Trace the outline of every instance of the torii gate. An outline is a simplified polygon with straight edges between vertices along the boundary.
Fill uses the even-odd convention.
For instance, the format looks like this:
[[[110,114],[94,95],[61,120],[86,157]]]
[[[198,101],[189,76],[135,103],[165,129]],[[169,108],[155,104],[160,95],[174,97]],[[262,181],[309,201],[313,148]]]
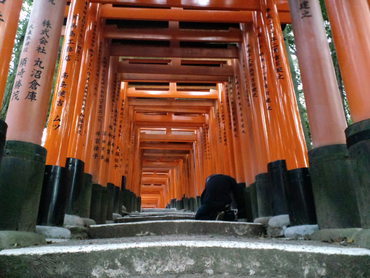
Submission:
[[[316,222],[313,201],[314,197],[318,224],[322,228],[369,227],[370,182],[369,129],[370,110],[366,107],[369,96],[370,17],[368,1],[326,0],[339,60],[354,123],[347,128],[324,28],[318,0],[255,0],[251,1],[143,0],[130,1],[112,0],[34,0],[5,123],[0,124],[4,134],[7,126],[5,149],[0,170],[0,230],[34,231],[36,222],[43,225],[63,225],[64,213],[95,219],[100,224],[110,219],[122,201],[132,210],[140,210],[140,197],[143,192],[148,206],[163,206],[181,202],[184,195],[195,204],[204,186],[205,177],[213,173],[231,174],[244,188],[253,213],[250,218],[284,214],[290,214],[293,225]],[[313,148],[308,154],[301,125],[281,27],[285,22],[293,25],[313,144]],[[2,98],[22,0],[2,0],[0,4],[0,94]],[[48,120],[45,145],[40,144],[46,120],[60,37],[64,37],[57,79]],[[161,189],[145,188],[143,173],[161,168],[168,178]],[[148,160],[148,153],[158,151],[167,156],[167,160]],[[146,135],[144,129],[155,132],[165,128],[165,134]],[[192,132],[191,136],[181,136],[180,132]],[[63,29],[63,20],[66,15],[68,21]],[[186,151],[181,156],[173,155],[180,151]],[[309,170],[313,188],[307,177]]]

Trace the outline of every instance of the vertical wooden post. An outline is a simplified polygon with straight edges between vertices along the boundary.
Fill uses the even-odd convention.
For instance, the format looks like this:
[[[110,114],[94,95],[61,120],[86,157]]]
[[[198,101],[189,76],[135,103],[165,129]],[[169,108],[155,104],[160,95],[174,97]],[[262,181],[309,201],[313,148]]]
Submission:
[[[17,75],[13,89],[6,120],[9,127],[6,146],[6,155],[3,159],[0,171],[0,230],[13,230],[34,231],[36,222],[38,209],[45,166],[46,150],[40,146],[43,129],[45,124],[52,81],[57,55],[60,36],[63,23],[64,9],[67,1],[34,0],[33,6],[21,55]]]
[[[69,136],[66,136],[72,127],[73,112],[76,98],[78,94],[76,90],[79,75],[83,44],[87,18],[88,1],[77,1],[75,0],[71,2],[65,33],[64,43],[62,49],[58,77],[55,88],[48,123],[45,143],[45,147],[48,151],[46,164],[50,165],[65,166],[67,149],[68,151]]]
[[[19,17],[22,5],[22,0],[10,0],[6,1],[2,1],[0,4],[0,51],[1,55],[0,64],[0,105],[2,104],[8,73],[9,65],[11,58],[13,47],[18,25]]]
[[[352,117],[354,123],[346,129],[347,145],[351,157],[354,163],[354,168],[359,179],[358,182],[353,183],[357,194],[357,200],[361,221],[362,228],[370,228],[370,196],[369,191],[370,181],[369,172],[370,166],[369,151],[370,139],[369,135],[370,131],[370,111],[368,106],[370,82],[370,23],[369,2],[365,0],[351,1],[345,1],[341,0],[337,1],[326,0],[326,4],[331,25],[340,68],[343,78]]]
[[[369,40],[370,36],[370,18],[368,0],[347,1],[341,0],[337,1],[329,0],[325,0],[330,21],[339,62],[350,107],[351,112],[351,116],[354,122],[365,120],[370,118],[370,111],[367,104],[369,97],[370,79],[369,77],[370,73],[370,44]]]
[[[348,158],[348,152],[346,148],[344,132],[346,125],[342,103],[337,84],[334,70],[323,24],[323,19],[318,1],[308,0],[303,3],[296,0],[289,1],[291,11],[298,56],[311,131],[314,149],[309,152],[316,210],[319,224],[322,228],[339,228],[359,226],[359,217],[355,194],[352,186],[354,182],[351,162]],[[326,175],[321,173],[331,173]]]

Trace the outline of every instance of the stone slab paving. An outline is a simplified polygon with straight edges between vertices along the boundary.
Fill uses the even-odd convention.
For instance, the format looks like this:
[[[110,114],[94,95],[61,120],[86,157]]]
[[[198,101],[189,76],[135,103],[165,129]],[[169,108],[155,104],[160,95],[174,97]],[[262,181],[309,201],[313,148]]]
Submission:
[[[175,234],[179,235],[183,234],[192,235],[192,234],[199,235],[221,235],[238,236],[255,237],[263,235],[265,232],[265,228],[260,224],[241,222],[209,221],[183,220],[174,220],[170,221],[150,221],[131,223],[116,224],[96,225],[89,226],[89,238],[104,238],[127,237],[136,236],[159,235],[171,235]]]
[[[175,220],[190,219],[194,219],[194,215],[179,215],[173,214],[175,215],[154,215],[144,216],[144,215],[132,217],[129,216],[117,218],[115,221],[117,223],[125,223],[136,222],[147,221],[166,220]]]
[[[72,277],[76,278],[97,277],[164,277],[171,278],[180,277],[184,278],[190,277],[295,277],[370,277],[370,250],[308,241],[295,241],[264,239],[250,239],[239,236],[187,236],[174,235],[170,236],[157,236],[105,239],[98,239],[57,243],[46,246],[4,250],[0,251],[0,277],[36,278],[43,277]]]

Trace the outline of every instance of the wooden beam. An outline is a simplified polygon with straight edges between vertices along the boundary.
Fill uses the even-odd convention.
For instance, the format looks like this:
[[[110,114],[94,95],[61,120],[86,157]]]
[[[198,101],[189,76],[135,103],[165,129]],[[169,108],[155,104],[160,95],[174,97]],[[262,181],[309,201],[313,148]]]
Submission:
[[[154,124],[162,126],[162,125],[166,124],[166,126],[173,124],[173,126],[178,126],[179,124],[183,124],[187,125],[188,124],[192,126],[198,126],[203,124],[207,121],[206,120],[205,116],[201,115],[197,116],[190,116],[168,115],[150,115],[139,113],[135,113],[134,120],[136,124],[140,123],[141,125],[148,124]]]
[[[203,66],[193,66],[171,65],[173,64],[165,65],[156,65],[150,64],[146,65],[138,64],[130,64],[123,62],[119,62],[117,72],[122,73],[149,74],[182,75],[201,75],[206,72],[208,76],[233,76],[234,70],[232,66],[211,67]]]
[[[94,2],[106,4],[113,4],[125,6],[133,6],[156,7],[162,7],[167,8],[172,7],[198,9],[205,9],[210,10],[214,9],[233,10],[242,10],[251,11],[260,9],[260,0],[211,0],[202,2],[198,0],[135,0],[131,1],[123,0],[90,0],[90,2]],[[278,0],[278,6],[279,10],[289,10],[287,0]]]
[[[186,91],[177,91],[173,92],[167,91],[145,90],[147,91],[141,90],[135,90],[134,88],[130,88],[127,92],[127,96],[130,97],[138,97],[165,98],[180,98],[184,99],[186,98],[195,99],[193,98],[202,99],[218,99],[218,95],[217,91],[207,92],[202,92],[192,91],[194,92]]]
[[[149,141],[156,142],[154,141],[161,142],[193,142],[197,140],[197,136],[195,135],[187,135],[167,134],[149,134],[141,133],[140,137],[140,141],[143,142],[151,142]]]
[[[133,109],[137,112],[162,112],[172,112],[177,113],[175,112],[184,113],[209,113],[209,109],[208,107],[202,108],[192,108],[184,107],[178,106],[180,107],[136,107]]]
[[[140,46],[136,46],[113,44],[110,50],[110,55],[113,56],[138,57],[148,57],[181,58],[199,58],[222,59],[227,59],[238,58],[238,49],[235,47],[230,47],[226,49],[217,49],[197,48],[163,47]]]
[[[193,149],[193,145],[190,143],[179,144],[165,143],[148,143],[144,142],[140,144],[140,149],[145,150],[149,149],[162,150],[185,150],[189,151]]]
[[[220,76],[198,75],[186,75],[164,74],[151,74],[125,73],[120,75],[121,81],[135,82],[144,81],[148,81],[169,82],[167,81],[174,82],[198,82],[202,83],[209,82],[207,83],[220,82],[226,82],[229,80],[229,76]]]
[[[101,18],[110,19],[139,20],[173,21],[201,22],[220,23],[246,23],[252,21],[252,12],[248,11],[236,11],[214,10],[194,10],[164,9],[136,8],[114,7],[110,5],[103,5],[101,12]]]
[[[163,41],[180,41],[203,42],[226,42],[224,43],[240,42],[242,39],[241,31],[239,29],[221,30],[198,30],[176,29],[154,29],[142,29],[138,28],[120,29],[116,27],[112,26],[107,26],[104,32],[105,38],[114,39],[138,40]]]
[[[190,107],[207,107],[209,108],[214,106],[216,101],[212,100],[176,100],[166,99],[168,100],[162,99],[150,99],[152,100],[144,99],[129,99],[129,100],[128,104],[132,106],[138,106],[167,107],[179,107],[183,106]]]

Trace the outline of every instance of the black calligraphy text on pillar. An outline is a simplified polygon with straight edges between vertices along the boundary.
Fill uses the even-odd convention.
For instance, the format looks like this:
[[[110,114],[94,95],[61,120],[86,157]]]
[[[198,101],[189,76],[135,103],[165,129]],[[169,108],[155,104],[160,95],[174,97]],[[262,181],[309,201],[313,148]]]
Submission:
[[[81,44],[83,40],[83,30],[85,30],[87,15],[87,9],[88,5],[86,3],[81,14],[73,14],[71,23],[66,24],[71,24],[70,28],[66,28],[71,30],[66,38],[68,39],[65,43],[63,51],[64,57],[62,57],[61,65],[61,69],[66,70],[63,72],[61,72],[60,80],[56,97],[56,105],[60,108],[57,113],[53,119],[53,129],[56,130],[61,127],[61,115],[63,112],[67,95],[71,92],[73,80],[70,79],[70,73],[66,71],[69,63],[75,63],[79,61],[81,56]],[[80,33],[79,39],[76,38],[76,33]]]
[[[4,17],[3,19],[3,15],[0,9],[0,22],[5,22]],[[5,4],[6,2],[6,0],[0,0],[0,4]]]

